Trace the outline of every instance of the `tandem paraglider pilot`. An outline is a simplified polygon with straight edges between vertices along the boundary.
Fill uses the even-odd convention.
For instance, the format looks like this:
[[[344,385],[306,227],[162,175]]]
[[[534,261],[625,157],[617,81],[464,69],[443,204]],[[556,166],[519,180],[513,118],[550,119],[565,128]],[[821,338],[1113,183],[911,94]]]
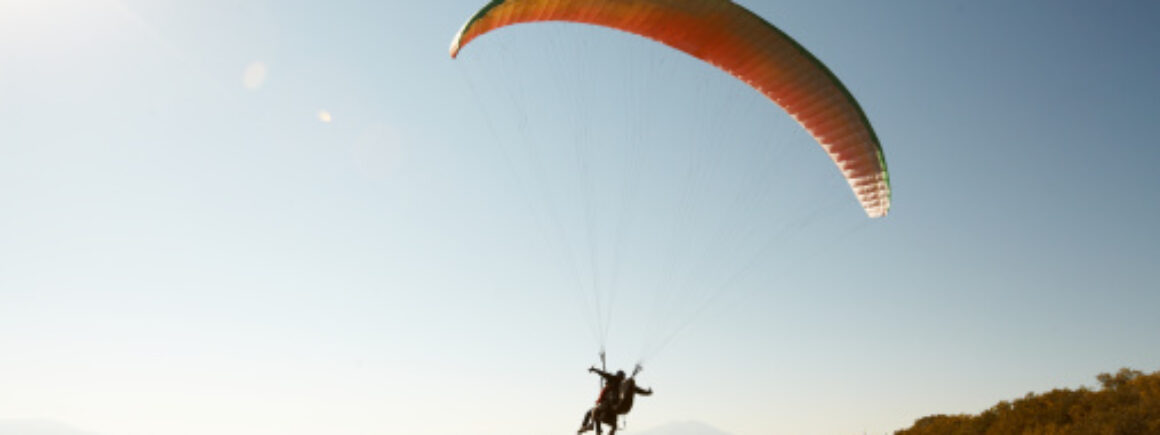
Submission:
[[[626,377],[624,371],[617,371],[614,375],[594,367],[590,367],[589,372],[595,373],[603,378],[604,384],[594,407],[585,413],[581,426],[577,433],[580,434],[594,429],[598,435],[602,433],[601,423],[611,426],[610,435],[615,435],[618,428],[617,423],[618,416],[625,415],[630,412],[633,406],[635,394],[647,396],[653,393],[652,389],[643,389],[636,386],[634,377]]]

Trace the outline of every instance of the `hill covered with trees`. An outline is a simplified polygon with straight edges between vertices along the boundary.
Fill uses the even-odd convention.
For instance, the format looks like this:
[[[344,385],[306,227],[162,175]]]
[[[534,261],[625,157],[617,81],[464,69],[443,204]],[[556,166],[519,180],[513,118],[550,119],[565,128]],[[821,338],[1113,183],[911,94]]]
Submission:
[[[924,435],[929,434],[952,435],[1031,434],[1043,435],[1100,434],[1115,435],[1160,434],[1160,371],[1149,374],[1125,368],[1114,374],[1104,373],[1096,376],[1102,387],[1096,391],[1082,387],[1076,390],[1058,389],[1039,394],[1029,393],[1022,398],[1011,401],[1003,401],[977,415],[932,415],[917,420],[912,427],[897,431],[894,435]]]

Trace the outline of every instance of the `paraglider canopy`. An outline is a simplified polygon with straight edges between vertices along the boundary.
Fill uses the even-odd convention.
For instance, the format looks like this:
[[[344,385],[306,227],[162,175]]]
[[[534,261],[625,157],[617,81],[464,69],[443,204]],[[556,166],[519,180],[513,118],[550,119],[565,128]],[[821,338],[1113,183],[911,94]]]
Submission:
[[[802,125],[822,147],[841,172],[869,217],[881,217],[888,213],[892,201],[889,175],[881,145],[864,112],[848,90],[826,66],[794,40],[765,20],[741,6],[726,0],[618,0],[614,1],[584,0],[493,0],[469,19],[451,42],[450,53],[454,59],[464,46],[476,38],[495,29],[515,24],[542,21],[562,21],[592,24],[632,33],[652,39],[709,63],[742,80],[780,106]]]

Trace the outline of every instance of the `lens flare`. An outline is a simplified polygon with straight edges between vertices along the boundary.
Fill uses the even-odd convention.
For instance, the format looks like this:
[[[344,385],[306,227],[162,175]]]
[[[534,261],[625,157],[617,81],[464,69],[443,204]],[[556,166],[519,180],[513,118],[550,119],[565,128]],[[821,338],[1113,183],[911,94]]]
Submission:
[[[262,61],[252,61],[245,69],[243,75],[243,83],[246,88],[250,90],[255,90],[261,87],[265,82],[267,75],[267,67]]]

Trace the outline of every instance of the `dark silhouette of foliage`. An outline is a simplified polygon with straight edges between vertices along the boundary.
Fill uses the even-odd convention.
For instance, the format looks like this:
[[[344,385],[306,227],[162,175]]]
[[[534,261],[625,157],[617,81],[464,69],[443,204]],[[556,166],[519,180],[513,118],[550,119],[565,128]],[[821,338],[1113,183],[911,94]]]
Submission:
[[[987,435],[1010,434],[1045,435],[1117,435],[1160,434],[1160,371],[1149,374],[1125,368],[1114,374],[1104,373],[1096,376],[1102,387],[1097,391],[1081,388],[1075,390],[1057,389],[1041,394],[1028,393],[1025,397],[1009,402],[1003,401],[977,415],[933,415],[917,419],[912,427],[897,431],[894,435]]]

